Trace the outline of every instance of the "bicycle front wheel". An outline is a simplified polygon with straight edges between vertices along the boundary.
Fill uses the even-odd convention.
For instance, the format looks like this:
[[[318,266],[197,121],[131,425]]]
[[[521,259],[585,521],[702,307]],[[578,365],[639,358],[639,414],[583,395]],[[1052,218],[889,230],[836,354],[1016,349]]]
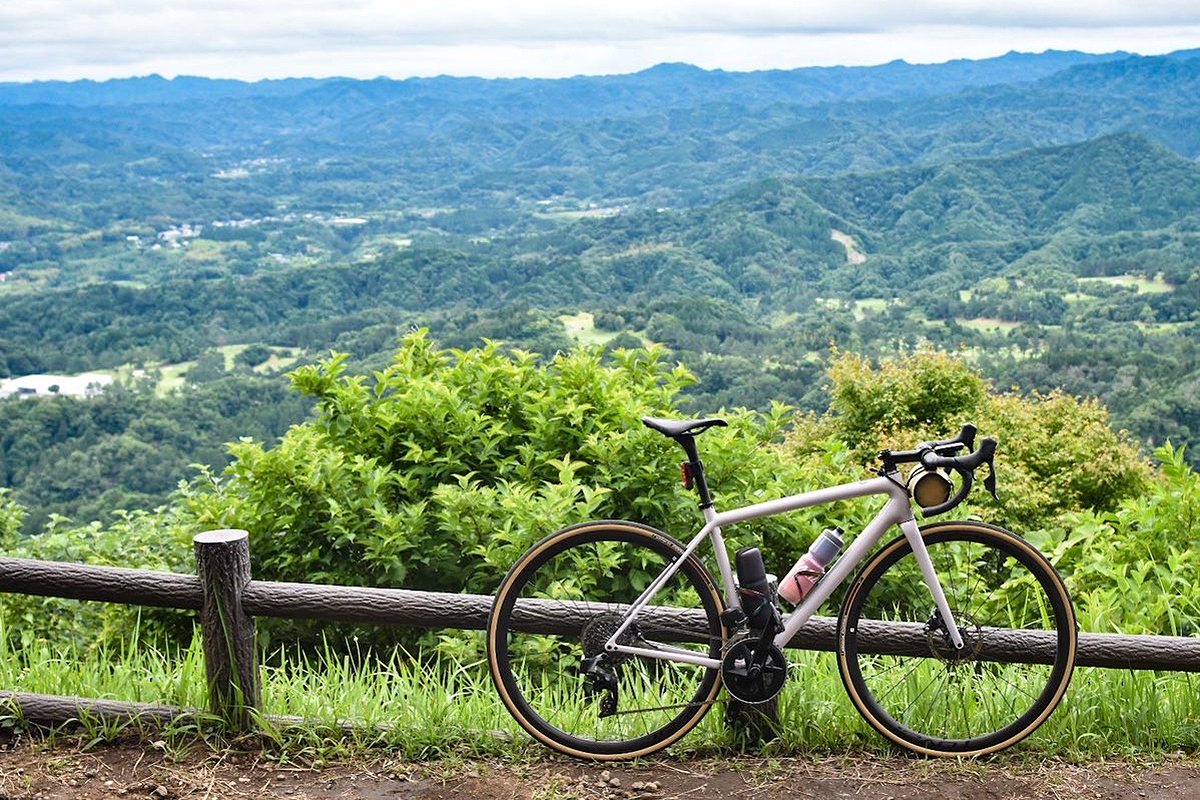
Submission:
[[[521,557],[502,582],[489,620],[487,640],[490,672],[506,707],[522,727],[540,741],[568,755],[592,759],[619,759],[649,754],[672,744],[694,727],[713,704],[720,687],[718,668],[673,660],[607,652],[604,646],[624,621],[624,613],[654,579],[683,556],[684,547],[664,533],[636,523],[604,521],[579,524],[550,535]],[[726,634],[720,618],[722,600],[708,572],[694,556],[688,557],[617,641],[662,655],[719,659]]]
[[[924,527],[921,534],[965,645],[960,651],[953,647],[907,539],[901,537],[888,544],[866,565],[846,596],[839,622],[839,670],[852,702],[870,725],[892,741],[919,754],[938,756],[975,756],[998,751],[1023,739],[1042,724],[1061,700],[1073,671],[1077,636],[1074,613],[1066,587],[1046,558],[1021,538],[1001,528],[974,522],[946,522]]]

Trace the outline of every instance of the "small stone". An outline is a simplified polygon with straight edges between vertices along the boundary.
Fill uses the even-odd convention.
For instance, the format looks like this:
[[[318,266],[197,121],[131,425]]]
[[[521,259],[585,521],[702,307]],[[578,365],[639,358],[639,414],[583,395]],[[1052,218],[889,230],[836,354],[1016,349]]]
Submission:
[[[620,779],[616,777],[612,777],[609,782],[610,785],[615,788],[620,787],[621,783]]]
[[[151,747],[157,750],[162,751],[166,751],[166,742],[163,740],[157,740],[151,743]]]
[[[152,793],[154,795],[158,797],[165,798],[169,796],[169,791],[167,787],[161,784],[156,786]]]
[[[655,781],[646,782],[645,787],[648,791],[659,791],[660,787],[659,783]]]
[[[645,784],[640,781],[631,784],[631,789],[636,791],[640,791],[645,788]]]
[[[600,779],[606,783],[610,778],[611,774],[609,770],[603,770],[600,774]]]

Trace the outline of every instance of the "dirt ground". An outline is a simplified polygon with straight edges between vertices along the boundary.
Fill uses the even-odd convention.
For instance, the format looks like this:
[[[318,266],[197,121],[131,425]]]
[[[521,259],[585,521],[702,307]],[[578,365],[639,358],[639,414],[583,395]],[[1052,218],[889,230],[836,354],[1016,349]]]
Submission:
[[[85,752],[69,746],[48,747],[35,741],[0,743],[0,800],[91,800],[99,798],[313,799],[358,798],[365,800],[551,800],[613,800],[675,798],[860,798],[864,800],[1006,800],[1018,798],[1179,799],[1200,797],[1200,761],[1178,757],[1140,766],[1126,761],[1079,765],[1042,760],[962,763],[867,756],[817,759],[740,757],[705,761],[660,759],[636,766],[604,766],[551,758],[531,763],[484,761],[414,763],[384,758],[368,763],[303,766],[275,763],[256,753],[198,749],[189,753],[137,743],[98,746]]]

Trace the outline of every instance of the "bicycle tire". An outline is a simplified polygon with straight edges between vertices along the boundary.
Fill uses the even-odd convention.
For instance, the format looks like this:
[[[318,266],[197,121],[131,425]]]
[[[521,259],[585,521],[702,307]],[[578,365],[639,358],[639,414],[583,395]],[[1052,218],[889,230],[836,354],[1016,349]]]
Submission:
[[[520,557],[500,584],[488,622],[487,648],[490,673],[504,705],[518,723],[537,740],[564,754],[592,760],[615,760],[647,755],[671,745],[696,726],[713,704],[721,686],[719,669],[636,656],[620,656],[615,662],[616,688],[613,693],[618,713],[600,717],[604,691],[594,691],[592,680],[579,671],[583,658],[596,655],[620,619],[612,604],[631,604],[654,577],[683,554],[684,546],[664,533],[638,523],[599,520],[568,527],[545,538]],[[674,606],[674,612],[701,610],[703,617],[690,617],[701,641],[690,645],[675,640],[671,644],[718,660],[728,635],[719,616],[724,604],[711,576],[695,556],[689,556],[652,603],[653,607]],[[550,621],[557,633],[541,634],[527,632],[532,625],[516,611],[519,600],[549,600],[555,604],[538,608],[542,629]],[[655,628],[653,617],[639,617],[638,626],[622,636],[644,637],[643,641],[680,635],[680,628]]]
[[[1012,746],[1036,730],[1060,703],[1073,673],[1078,632],[1068,590],[1048,559],[1020,537],[1002,528],[975,522],[945,522],[923,527],[921,533],[958,625],[967,640],[963,650],[956,651],[932,612],[933,602],[907,540],[901,536],[881,549],[863,568],[845,598],[838,626],[839,671],[852,703],[871,726],[894,743],[921,755],[949,757],[980,756]],[[907,644],[889,643],[894,654],[870,653],[873,620],[924,624],[922,629],[909,628]],[[1021,653],[1009,648],[1008,661],[996,661],[996,650],[1012,627],[1042,632],[1034,648]],[[1046,663],[1022,664],[1016,658],[1036,658]]]

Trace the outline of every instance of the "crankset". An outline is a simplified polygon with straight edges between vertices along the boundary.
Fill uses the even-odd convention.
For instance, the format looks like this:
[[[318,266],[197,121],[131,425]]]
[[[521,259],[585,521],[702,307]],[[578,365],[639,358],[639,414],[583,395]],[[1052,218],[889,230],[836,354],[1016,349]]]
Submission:
[[[775,643],[757,638],[746,638],[731,643],[725,652],[721,667],[721,675],[727,689],[733,698],[746,704],[758,704],[768,702],[779,694],[786,680],[788,665],[786,657]]]

